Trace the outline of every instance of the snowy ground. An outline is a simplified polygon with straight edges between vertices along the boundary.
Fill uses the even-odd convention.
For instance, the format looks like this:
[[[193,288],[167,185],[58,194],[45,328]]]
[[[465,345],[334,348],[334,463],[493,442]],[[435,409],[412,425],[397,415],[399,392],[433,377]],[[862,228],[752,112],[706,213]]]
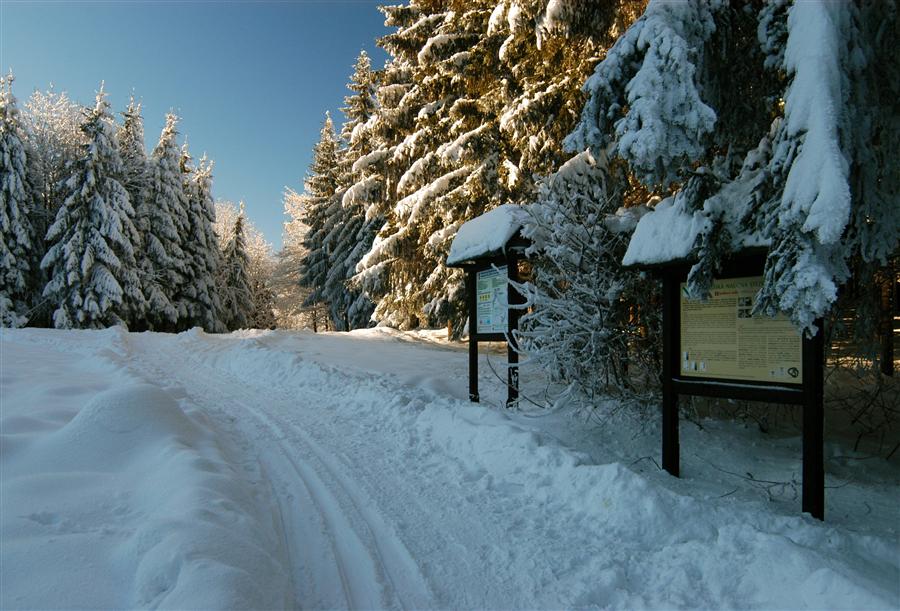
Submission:
[[[254,331],[217,337],[194,331],[179,336],[108,331],[3,330],[0,348],[2,383],[0,533],[0,608],[148,607],[181,608],[565,608],[900,608],[900,465],[852,453],[836,440],[827,443],[826,523],[800,515],[792,479],[799,479],[799,438],[760,434],[757,427],[710,421],[682,425],[682,480],[657,470],[658,428],[615,415],[602,428],[579,421],[564,411],[550,413],[526,406],[514,414],[501,408],[504,389],[483,365],[481,405],[466,402],[466,354],[459,348],[379,329],[342,335]]]

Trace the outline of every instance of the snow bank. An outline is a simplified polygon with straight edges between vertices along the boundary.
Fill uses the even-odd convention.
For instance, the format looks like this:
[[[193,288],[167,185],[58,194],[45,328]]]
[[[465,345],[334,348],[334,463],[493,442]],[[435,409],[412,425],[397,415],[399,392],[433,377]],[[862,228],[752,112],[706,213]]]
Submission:
[[[655,608],[876,609],[896,607],[900,603],[897,529],[877,535],[796,514],[800,506],[776,507],[750,492],[734,493],[734,479],[723,484],[724,492],[709,483],[710,466],[697,476],[698,462],[685,450],[685,479],[677,480],[653,469],[644,474],[611,451],[605,461],[568,446],[539,419],[530,421],[519,414],[472,405],[465,399],[465,353],[416,345],[406,334],[378,328],[345,334],[249,332],[224,338],[208,335],[198,354],[194,340],[180,336],[181,348],[263,397],[275,412],[279,395],[287,399],[288,417],[347,466],[359,490],[366,490],[385,524],[393,524],[435,594],[435,607]],[[743,445],[723,431],[706,434],[685,426],[684,448],[722,446],[725,468],[740,473],[749,453],[767,453],[751,441]],[[658,431],[641,431],[633,421],[612,432],[616,444],[649,455],[658,451]],[[484,367],[483,399],[506,392]],[[589,426],[575,422],[565,436],[571,442],[573,428],[590,439]],[[799,468],[799,445],[787,451],[792,468]]]
[[[513,204],[504,204],[482,215],[463,224],[460,228],[452,243],[447,261],[447,265],[454,265],[478,257],[503,252],[507,243],[523,225],[527,218],[527,212],[520,206]]]
[[[558,555],[568,563],[557,568],[572,581],[562,599],[542,601],[550,606],[643,609],[677,608],[878,609],[900,601],[891,580],[898,576],[894,546],[887,542],[843,532],[806,518],[772,515],[751,506],[700,498],[671,490],[619,462],[593,464],[589,456],[561,447],[555,438],[530,430],[497,412],[464,413],[451,406],[431,404],[415,419],[419,437],[427,438],[461,463],[462,470],[475,489],[468,491],[471,497],[504,495],[508,506],[520,504],[542,508],[532,516],[534,528],[551,536],[539,554]],[[580,547],[561,554],[553,533],[580,533]],[[541,600],[542,590],[533,591],[534,600]]]
[[[851,450],[827,444],[828,522],[799,515],[799,498],[770,501],[745,478],[722,474],[753,472],[759,479],[788,480],[799,471],[800,438],[774,440],[753,428],[713,421],[682,428],[682,479],[672,478],[651,464],[658,451],[659,421],[651,417],[638,424],[622,415],[600,431],[561,412],[502,410],[505,386],[483,365],[481,405],[467,402],[465,349],[416,343],[411,335],[381,328],[343,334],[253,331],[211,336],[197,329],[177,336],[121,332],[3,331],[2,548],[2,607],[87,607],[274,608],[283,607],[530,608],[887,609],[900,607],[896,465],[883,460],[841,462]],[[522,362],[523,395],[534,396],[542,380]],[[233,424],[226,438],[209,422]],[[285,594],[292,583],[299,590],[294,600]],[[153,384],[135,384],[137,371]],[[272,493],[281,511],[268,510]],[[86,354],[79,361],[58,351]]]
[[[261,492],[254,489],[231,458],[232,454],[201,414],[186,415],[180,390],[137,382],[122,370],[128,350],[116,337],[126,336],[120,329],[93,334],[55,334],[83,338],[93,357],[78,360],[45,347],[19,344],[3,330],[2,493],[0,524],[3,589],[0,593],[1,608],[281,608],[289,605],[290,587],[281,556],[280,532]]]

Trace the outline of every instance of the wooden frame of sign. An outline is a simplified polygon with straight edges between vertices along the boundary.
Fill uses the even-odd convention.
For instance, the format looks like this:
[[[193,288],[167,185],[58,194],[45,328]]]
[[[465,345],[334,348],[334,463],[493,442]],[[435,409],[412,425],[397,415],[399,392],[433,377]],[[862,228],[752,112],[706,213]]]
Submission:
[[[466,297],[469,320],[468,364],[469,374],[469,397],[472,402],[480,402],[478,379],[478,342],[507,342],[507,407],[514,407],[518,402],[518,353],[513,332],[518,328],[519,310],[511,305],[524,303],[523,297],[509,285],[509,281],[519,282],[519,253],[508,249],[507,254],[479,259],[470,264],[462,265],[466,272]],[[506,294],[506,302],[502,304],[505,316],[498,317],[499,310],[495,298]]]
[[[764,254],[751,254],[735,258],[716,278],[720,283],[707,303],[685,301],[682,288],[691,265],[686,262],[653,268],[663,281],[662,446],[662,465],[665,470],[677,477],[680,471],[678,396],[685,395],[790,404],[802,406],[802,511],[824,520],[823,395],[824,346],[821,320],[816,323],[820,330],[812,339],[797,334],[793,341],[784,330],[784,322],[750,318],[750,294],[755,292],[754,284],[760,282],[765,260]],[[736,337],[730,350],[726,344],[730,335]],[[734,313],[733,323],[726,317],[729,307]],[[734,332],[729,331],[729,324],[736,326]]]
[[[466,300],[469,323],[468,361],[469,379],[469,397],[472,402],[480,402],[478,379],[478,342],[507,342],[507,407],[517,406],[519,395],[518,351],[513,333],[517,329],[521,310],[515,306],[525,303],[525,299],[508,282],[520,282],[519,264],[530,242],[517,231],[506,243],[502,250],[489,252],[447,266],[464,269],[466,276]],[[496,303],[503,294],[507,295],[505,303]]]

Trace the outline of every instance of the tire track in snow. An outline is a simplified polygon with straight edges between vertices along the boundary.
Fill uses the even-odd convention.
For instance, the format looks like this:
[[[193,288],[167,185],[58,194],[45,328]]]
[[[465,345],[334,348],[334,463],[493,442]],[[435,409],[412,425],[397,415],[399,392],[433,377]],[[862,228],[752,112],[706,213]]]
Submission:
[[[153,365],[163,379],[176,378],[190,397],[210,413],[221,413],[231,425],[246,434],[247,427],[236,426],[241,416],[249,414],[257,423],[255,440],[263,444],[276,440],[276,444],[259,456],[266,473],[278,479],[278,486],[273,486],[287,543],[298,601],[319,607],[378,608],[387,607],[420,608],[433,606],[434,598],[410,553],[374,507],[374,503],[346,473],[347,469],[297,425],[279,421],[254,406],[266,402],[294,406],[286,397],[276,397],[273,389],[264,397],[251,393],[216,369],[189,357],[168,342],[159,341],[156,350],[139,356],[139,362]],[[312,399],[328,403],[330,398],[311,391]],[[305,508],[314,508],[316,516],[305,515]],[[329,554],[322,554],[324,546],[330,547]],[[333,561],[331,568],[321,565]],[[294,457],[299,450],[302,458]]]

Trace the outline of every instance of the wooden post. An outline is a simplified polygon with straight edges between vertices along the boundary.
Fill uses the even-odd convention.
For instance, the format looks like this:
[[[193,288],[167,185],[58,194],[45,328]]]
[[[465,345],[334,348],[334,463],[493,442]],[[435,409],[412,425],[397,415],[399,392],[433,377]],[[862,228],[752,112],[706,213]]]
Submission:
[[[511,408],[517,407],[519,395],[519,374],[518,367],[519,357],[513,331],[518,328],[519,311],[510,306],[521,303],[519,293],[509,284],[507,288],[508,310],[508,338],[507,342],[508,372],[508,393],[506,407]],[[518,267],[518,257],[514,254],[510,254],[507,259],[507,270],[509,281],[514,282],[519,282]]]
[[[881,316],[880,325],[881,345],[881,357],[880,370],[883,375],[890,376],[894,376],[894,360],[893,339],[894,331],[893,327],[894,317],[894,306],[892,303],[892,297],[895,290],[896,280],[892,273],[888,272],[881,286],[881,306],[880,310]]]
[[[680,455],[678,409],[678,395],[675,390],[673,380],[679,360],[680,340],[679,282],[673,273],[666,273],[663,279],[663,339],[662,386],[663,394],[662,417],[662,467],[676,478],[680,475]]]
[[[468,343],[469,349],[469,397],[471,402],[480,402],[478,383],[478,351],[477,332],[476,271],[472,268],[466,270],[466,296],[469,314],[469,339]]]
[[[802,455],[803,453],[802,476],[802,511],[810,513],[815,519],[824,520],[824,416],[823,404],[824,384],[823,368],[824,364],[824,336],[823,319],[815,322],[819,330],[814,338],[803,338],[803,367],[804,389]]]

